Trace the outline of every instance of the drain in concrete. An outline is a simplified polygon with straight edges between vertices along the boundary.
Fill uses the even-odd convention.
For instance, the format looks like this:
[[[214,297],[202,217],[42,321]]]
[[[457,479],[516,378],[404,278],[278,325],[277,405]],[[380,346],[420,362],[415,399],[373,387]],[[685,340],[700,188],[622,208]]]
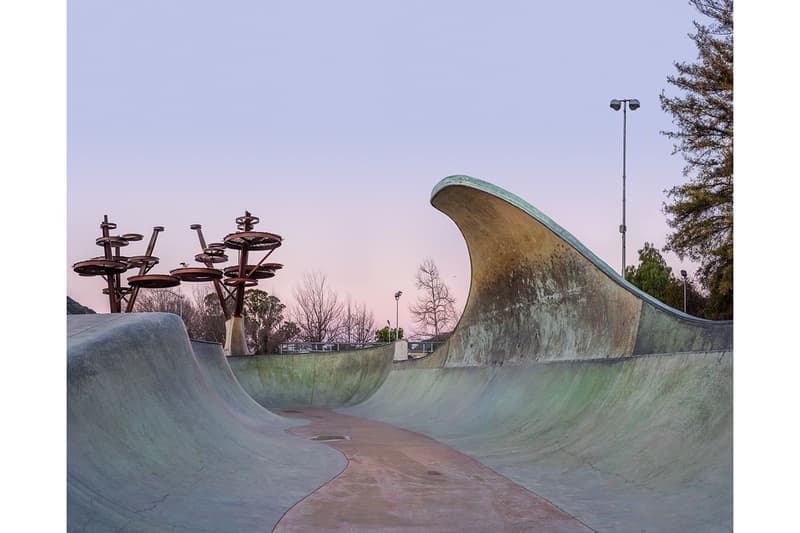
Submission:
[[[338,435],[318,435],[310,438],[313,440],[318,441],[341,440],[350,440],[348,436]]]
[[[442,473],[434,470],[429,470],[426,472],[428,475],[432,475],[439,476],[443,475]]]

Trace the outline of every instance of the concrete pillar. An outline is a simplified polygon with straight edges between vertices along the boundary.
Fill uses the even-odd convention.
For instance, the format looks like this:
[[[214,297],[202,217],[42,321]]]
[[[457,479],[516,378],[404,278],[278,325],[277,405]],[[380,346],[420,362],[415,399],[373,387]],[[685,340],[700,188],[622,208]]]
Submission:
[[[406,340],[399,340],[394,343],[394,361],[403,360],[408,360],[408,344]]]
[[[233,316],[225,322],[226,330],[226,334],[224,346],[224,351],[225,355],[249,355],[250,352],[247,346],[244,328],[244,321],[243,317],[239,317]]]

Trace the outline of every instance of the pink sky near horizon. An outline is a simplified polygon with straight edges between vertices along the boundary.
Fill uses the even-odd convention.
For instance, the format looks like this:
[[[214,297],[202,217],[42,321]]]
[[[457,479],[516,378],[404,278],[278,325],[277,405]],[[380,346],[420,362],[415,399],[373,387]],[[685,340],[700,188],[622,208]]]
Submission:
[[[286,268],[259,286],[291,305],[293,291],[307,271],[321,271],[341,297],[364,303],[374,312],[377,327],[395,319],[394,291],[401,290],[400,323],[408,328],[416,267],[426,256],[434,259],[463,308],[469,287],[469,261],[465,243],[453,222],[428,204],[432,187],[447,175],[465,174],[492,182],[531,203],[575,236],[616,271],[620,262],[622,114],[607,107],[611,98],[638,97],[643,107],[628,114],[627,263],[633,264],[645,240],[661,247],[669,230],[661,210],[666,189],[683,182],[681,157],[671,155],[671,142],[658,132],[673,127],[657,102],[675,60],[692,61],[696,54],[687,34],[696,15],[688,5],[630,1],[588,6],[578,14],[568,6],[532,6],[525,2],[501,2],[488,7],[466,2],[374,4],[349,0],[334,7],[323,2],[283,3],[238,2],[227,9],[205,2],[142,3],[125,5],[90,2],[68,5],[68,192],[67,295],[103,313],[109,308],[99,278],[80,278],[70,270],[73,263],[101,254],[94,242],[104,213],[117,223],[119,231],[146,235],[128,251],[142,254],[153,225],[165,225],[154,254],[163,260],[152,273],[165,273],[198,254],[197,238],[187,226],[200,222],[209,243],[235,230],[233,220],[247,209],[262,219],[257,229],[282,234],[285,243],[270,258]],[[696,266],[664,254],[673,271]]]

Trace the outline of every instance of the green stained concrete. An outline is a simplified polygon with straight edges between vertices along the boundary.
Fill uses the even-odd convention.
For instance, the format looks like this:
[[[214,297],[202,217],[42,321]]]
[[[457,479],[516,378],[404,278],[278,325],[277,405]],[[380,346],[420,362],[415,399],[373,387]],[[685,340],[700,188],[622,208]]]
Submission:
[[[455,221],[467,244],[472,270],[470,293],[461,320],[452,337],[445,366],[476,366],[552,360],[588,359],[695,350],[724,350],[732,348],[732,322],[715,322],[687,315],[660,302],[623,279],[567,231],[527,202],[493,184],[466,176],[450,176],[437,184],[432,193],[431,204]]]
[[[542,496],[598,531],[726,531],[732,527],[732,357],[729,351],[626,358],[615,362],[591,361],[527,364],[518,366],[417,369],[391,373],[383,387],[370,400],[341,412],[373,418],[428,435],[469,455]]]
[[[336,407],[352,405],[365,400],[378,389],[389,373],[394,352],[393,344],[370,349],[350,352],[312,353],[308,354],[229,357],[228,361],[241,386],[260,404],[268,408],[291,407]]]
[[[282,431],[293,423],[259,407],[341,406],[344,412],[381,420],[429,435],[465,453],[547,499],[597,531],[729,531],[732,527],[732,323],[697,319],[661,304],[625,281],[561,227],[523,200],[484,181],[457,175],[437,184],[431,204],[454,220],[467,242],[472,270],[470,293],[462,318],[448,342],[428,358],[392,363],[393,347],[351,353],[223,358],[219,345],[189,342],[177,316],[156,314],[76,316],[68,318],[68,526],[71,531],[235,531],[270,530],[283,512],[344,468],[344,458],[323,445],[290,437]]]
[[[195,344],[200,355],[196,357],[179,317],[170,314],[140,313],[128,315],[78,315],[68,317],[67,396],[67,527],[69,531],[135,531],[140,532],[191,531],[225,532],[268,531],[292,505],[342,471],[346,463],[342,455],[323,445],[288,435],[284,430],[297,424],[257,406],[236,384],[217,345]]]
[[[598,531],[729,531],[732,527],[732,323],[698,319],[668,307],[630,285],[566,231],[528,203],[491,184],[465,176],[453,176],[435,186],[431,203],[455,221],[467,243],[472,269],[470,293],[461,320],[447,344],[425,359],[395,363],[387,381],[372,398],[342,412],[373,418],[426,434],[450,445],[536,492]]]

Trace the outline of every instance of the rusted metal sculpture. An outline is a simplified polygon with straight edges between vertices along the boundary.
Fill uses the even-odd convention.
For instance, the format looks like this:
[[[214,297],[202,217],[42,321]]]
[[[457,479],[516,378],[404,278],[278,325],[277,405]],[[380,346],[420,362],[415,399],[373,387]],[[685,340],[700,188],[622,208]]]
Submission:
[[[170,275],[185,282],[213,282],[222,312],[226,320],[226,338],[224,348],[225,353],[229,355],[249,354],[244,333],[243,313],[245,289],[257,285],[259,280],[274,277],[277,270],[283,268],[281,264],[264,262],[282,243],[282,237],[273,233],[254,231],[254,226],[259,223],[259,218],[246,211],[245,215],[236,219],[238,232],[229,234],[219,243],[206,244],[201,224],[192,224],[189,228],[197,232],[202,253],[196,255],[195,260],[204,265],[204,268],[188,267],[171,270]],[[228,261],[225,249],[238,250],[238,265],[227,267],[221,270],[213,266]],[[256,252],[267,252],[256,264],[248,264],[251,254]]]
[[[117,225],[109,220],[105,214],[101,226],[102,236],[96,239],[96,244],[103,247],[104,255],[75,263],[72,268],[79,276],[100,276],[107,282],[107,287],[103,289],[103,293],[109,296],[110,313],[123,313],[123,303],[126,303],[124,312],[132,312],[140,288],[152,289],[173,287],[180,284],[180,279],[171,275],[147,274],[159,261],[159,257],[152,256],[159,231],[165,231],[162,226],[154,226],[152,235],[144,255],[134,256],[121,256],[120,249],[131,243],[142,240],[144,235],[133,233],[111,236],[110,231],[116,229]],[[122,284],[121,274],[132,268],[139,268],[138,274],[128,278],[128,287]]]

